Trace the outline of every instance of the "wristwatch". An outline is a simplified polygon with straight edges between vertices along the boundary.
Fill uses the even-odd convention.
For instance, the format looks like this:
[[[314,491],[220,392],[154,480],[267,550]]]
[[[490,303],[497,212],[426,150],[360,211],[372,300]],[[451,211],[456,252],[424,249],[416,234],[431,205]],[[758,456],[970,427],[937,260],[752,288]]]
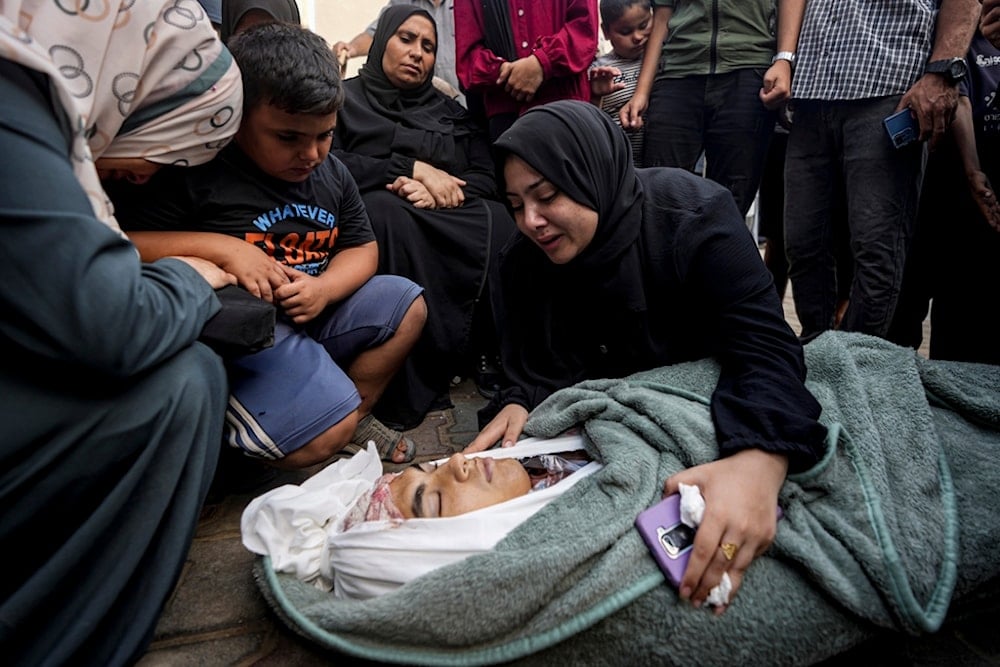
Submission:
[[[941,75],[951,84],[956,84],[964,78],[969,70],[965,58],[957,57],[952,58],[932,61],[928,63],[925,69],[925,73],[932,73]]]
[[[771,63],[772,65],[779,60],[784,60],[788,61],[790,65],[794,65],[796,55],[794,52],[786,51],[779,51],[773,56]]]

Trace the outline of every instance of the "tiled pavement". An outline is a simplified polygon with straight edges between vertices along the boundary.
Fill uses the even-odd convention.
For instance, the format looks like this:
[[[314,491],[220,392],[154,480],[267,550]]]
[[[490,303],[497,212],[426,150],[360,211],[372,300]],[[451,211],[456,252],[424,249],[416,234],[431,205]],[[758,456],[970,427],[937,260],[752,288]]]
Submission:
[[[139,665],[145,667],[198,665],[207,667],[228,666],[270,665],[296,667],[336,664],[359,664],[354,660],[328,653],[293,634],[270,611],[257,589],[251,575],[252,555],[241,546],[239,531],[241,511],[251,499],[266,490],[284,483],[296,483],[305,479],[311,471],[275,473],[261,465],[241,463],[238,467],[228,458],[222,465],[213,490],[204,509],[185,569],[157,627],[153,643]],[[408,433],[418,445],[418,460],[432,460],[462,449],[476,433],[476,410],[484,404],[471,381],[466,380],[452,390],[453,409],[432,412],[418,428]],[[786,314],[794,329],[798,331],[790,299],[786,298]],[[1000,656],[1000,649],[990,655]]]

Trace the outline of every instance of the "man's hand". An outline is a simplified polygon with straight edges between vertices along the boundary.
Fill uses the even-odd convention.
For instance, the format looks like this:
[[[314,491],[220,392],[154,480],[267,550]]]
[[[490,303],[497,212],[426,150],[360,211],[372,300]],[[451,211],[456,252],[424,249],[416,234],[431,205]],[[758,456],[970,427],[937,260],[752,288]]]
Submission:
[[[791,62],[780,58],[765,72],[759,96],[765,107],[769,109],[777,109],[790,97],[792,75]]]
[[[967,175],[971,193],[986,222],[996,231],[1000,233],[1000,203],[988,177],[981,171],[976,171]]]
[[[463,451],[469,453],[487,450],[500,440],[503,447],[513,446],[520,436],[529,414],[527,409],[517,404],[508,404],[502,408],[495,418],[487,424],[480,433]]]
[[[632,97],[619,111],[619,117],[622,127],[627,130],[631,129],[636,130],[641,129],[643,125],[643,116],[648,106],[648,96],[636,92]]]
[[[953,119],[958,102],[958,93],[957,86],[949,83],[942,76],[935,74],[924,74],[903,96],[896,110],[909,107],[918,120],[921,140],[929,140],[932,147],[944,135]]]
[[[983,0],[979,24],[980,30],[984,37],[996,48],[1000,48],[1000,0]]]

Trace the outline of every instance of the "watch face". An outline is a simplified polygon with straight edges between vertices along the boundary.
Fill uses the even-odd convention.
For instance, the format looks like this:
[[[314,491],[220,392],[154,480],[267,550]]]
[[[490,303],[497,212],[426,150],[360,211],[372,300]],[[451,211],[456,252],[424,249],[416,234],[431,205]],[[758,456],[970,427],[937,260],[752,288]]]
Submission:
[[[956,59],[950,64],[948,74],[953,81],[959,81],[966,75],[967,67],[965,61],[962,59]]]

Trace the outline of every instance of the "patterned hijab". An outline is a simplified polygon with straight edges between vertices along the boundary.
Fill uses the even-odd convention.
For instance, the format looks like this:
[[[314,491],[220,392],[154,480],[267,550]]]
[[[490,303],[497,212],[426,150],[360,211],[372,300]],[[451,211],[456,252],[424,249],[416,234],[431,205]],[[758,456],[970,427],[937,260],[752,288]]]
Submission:
[[[97,217],[117,230],[110,203],[97,177],[92,161],[100,157],[141,158],[163,164],[195,165],[209,161],[238,129],[242,107],[242,88],[238,68],[216,35],[198,0],[108,0],[102,3],[83,3],[72,13],[66,5],[48,0],[6,0],[0,4],[0,56],[46,74],[76,130],[73,149],[75,173],[91,199]]]

